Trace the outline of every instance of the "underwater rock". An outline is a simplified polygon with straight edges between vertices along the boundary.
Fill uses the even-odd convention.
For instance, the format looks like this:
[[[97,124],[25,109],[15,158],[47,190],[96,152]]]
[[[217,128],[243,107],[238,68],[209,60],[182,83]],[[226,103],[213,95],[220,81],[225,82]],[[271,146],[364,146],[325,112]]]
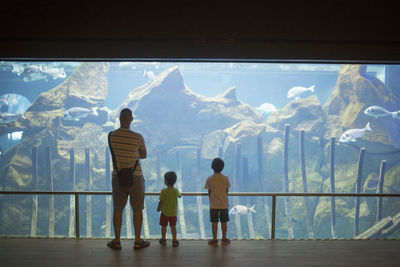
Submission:
[[[338,75],[337,83],[323,109],[327,117],[327,121],[326,128],[328,129],[324,136],[327,138],[334,137],[339,138],[341,134],[346,130],[356,128],[363,128],[369,121],[373,131],[366,134],[362,139],[380,143],[393,145],[400,149],[400,137],[398,134],[400,131],[400,124],[391,117],[382,117],[376,118],[365,115],[364,110],[371,106],[378,106],[384,108],[389,111],[400,111],[400,103],[397,97],[378,79],[366,73],[366,65],[342,65]]]
[[[82,149],[89,146],[96,152],[91,154],[91,159],[98,164],[104,163],[104,151],[106,144],[106,134],[101,126],[91,123],[89,116],[76,125],[66,125],[62,118],[65,110],[73,106],[91,107],[104,104],[107,94],[107,74],[109,67],[108,63],[90,63],[82,63],[63,83],[52,89],[41,94],[25,113],[25,119],[21,122],[17,121],[20,130],[24,131],[20,144],[7,151],[1,159],[0,176],[2,180],[3,188],[35,187],[31,184],[32,176],[32,147],[37,146],[39,164],[39,184],[48,184],[46,171],[45,151],[48,146],[52,152],[53,177],[55,185],[63,183],[68,184],[69,158],[68,148]],[[76,158],[77,165],[85,162],[81,151],[76,151]],[[102,111],[103,119],[94,118],[104,124],[107,120],[108,112]],[[101,168],[94,164],[93,168]]]
[[[262,116],[251,106],[238,100],[236,96],[236,90],[234,87],[230,88],[224,93],[215,97],[207,97],[199,95],[193,92],[184,84],[182,75],[178,67],[174,67],[165,71],[159,75],[152,81],[131,91],[126,100],[121,106],[112,112],[113,119],[117,120],[121,109],[127,107],[133,110],[135,119],[133,126],[133,130],[142,133],[145,138],[149,151],[153,151],[156,147],[161,150],[168,150],[177,145],[180,146],[186,145],[200,147],[202,142],[203,137],[215,131],[227,128],[243,120],[249,120],[258,123],[262,123]]]
[[[291,130],[298,131],[303,130],[314,136],[323,136],[325,129],[325,119],[322,111],[322,107],[316,95],[313,95],[307,98],[294,100],[281,109],[271,114],[268,118],[266,122],[268,125],[277,129],[282,130],[284,129],[284,125],[288,123],[291,127]]]

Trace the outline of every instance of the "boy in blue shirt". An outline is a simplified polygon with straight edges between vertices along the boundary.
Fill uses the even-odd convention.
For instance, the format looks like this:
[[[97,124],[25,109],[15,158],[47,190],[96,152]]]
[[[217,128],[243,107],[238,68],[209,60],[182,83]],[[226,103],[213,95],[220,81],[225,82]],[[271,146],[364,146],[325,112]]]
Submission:
[[[210,202],[210,220],[212,223],[212,229],[213,239],[209,240],[208,243],[210,245],[218,245],[217,234],[218,226],[218,222],[221,221],[222,239],[221,245],[228,245],[231,241],[226,237],[227,229],[227,222],[229,221],[228,206],[229,206],[228,199],[228,194],[230,183],[228,177],[221,173],[224,167],[224,161],[219,158],[214,158],[212,162],[211,168],[214,170],[214,174],[209,177],[208,178],[205,185],[205,189],[208,189],[208,193]]]
[[[162,237],[158,242],[162,245],[166,245],[166,233],[168,222],[169,222],[173,239],[173,247],[179,246],[179,242],[176,238],[176,233],[177,211],[177,198],[181,198],[181,195],[178,189],[174,188],[174,185],[177,179],[176,173],[172,171],[164,173],[164,182],[167,188],[161,190],[158,207],[157,206],[157,211],[161,211],[160,218],[160,222],[159,222],[162,227],[161,233]]]

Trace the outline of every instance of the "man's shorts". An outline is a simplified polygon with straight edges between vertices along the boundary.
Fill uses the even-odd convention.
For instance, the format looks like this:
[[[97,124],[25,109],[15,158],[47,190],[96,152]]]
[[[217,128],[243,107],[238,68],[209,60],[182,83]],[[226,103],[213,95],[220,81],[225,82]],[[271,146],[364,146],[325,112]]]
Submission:
[[[210,209],[210,221],[213,223],[217,223],[220,221],[221,223],[228,222],[229,220],[229,216],[228,209]]]
[[[177,216],[165,216],[162,212],[160,216],[160,220],[159,224],[162,226],[167,226],[169,221],[170,226],[175,226],[177,221]]]
[[[144,208],[144,199],[145,187],[144,180],[143,176],[133,175],[133,185],[130,187],[123,187],[119,186],[118,180],[116,172],[113,172],[112,183],[112,188],[113,202],[114,210],[118,211],[122,211],[125,207],[127,202],[128,196],[130,197],[130,203],[134,212],[141,212]]]

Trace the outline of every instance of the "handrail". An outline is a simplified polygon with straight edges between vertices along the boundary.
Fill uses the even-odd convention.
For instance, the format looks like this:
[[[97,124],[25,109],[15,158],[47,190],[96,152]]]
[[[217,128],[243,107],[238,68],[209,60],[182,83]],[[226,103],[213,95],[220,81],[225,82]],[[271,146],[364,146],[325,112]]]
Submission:
[[[232,192],[227,195],[232,196],[268,196],[272,197],[271,231],[270,235],[272,240],[276,239],[275,238],[276,202],[276,197],[400,197],[400,194],[376,193],[288,193],[278,193],[266,192],[262,193],[258,192]],[[75,234],[76,238],[80,238],[79,223],[79,196],[86,195],[112,195],[112,192],[108,191],[21,191],[1,190],[0,194],[15,195],[75,195]],[[181,194],[184,196],[208,196],[208,193],[194,192],[182,192]],[[148,192],[144,195],[151,196],[157,196],[161,193],[157,192]]]
[[[286,196],[299,197],[303,196],[308,197],[400,197],[400,193],[381,193],[383,194],[375,193],[303,193],[287,192],[289,193],[279,192],[229,192],[228,196],[271,196],[281,197]],[[22,191],[0,190],[0,194],[33,195],[97,195],[112,195],[112,191]],[[181,196],[208,196],[208,193],[202,192],[181,192]],[[156,196],[160,194],[159,192],[146,192],[145,195],[148,196]]]

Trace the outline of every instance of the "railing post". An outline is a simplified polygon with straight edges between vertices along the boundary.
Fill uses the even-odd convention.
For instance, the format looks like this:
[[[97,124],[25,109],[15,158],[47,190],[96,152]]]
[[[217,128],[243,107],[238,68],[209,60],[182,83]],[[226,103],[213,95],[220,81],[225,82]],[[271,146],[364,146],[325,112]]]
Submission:
[[[186,238],[187,234],[186,227],[184,211],[184,206],[183,199],[179,197],[178,202],[178,214],[181,227],[181,232],[182,238]],[[177,150],[176,153],[176,160],[177,166],[176,171],[177,169],[177,186],[179,191],[182,192],[183,190],[182,171],[182,163],[179,150]]]
[[[51,150],[49,146],[46,148],[47,176],[50,187],[50,191],[54,190],[53,180],[52,169],[52,165]],[[50,211],[49,212],[49,237],[54,237],[54,195],[50,195],[49,207]]]
[[[74,232],[75,223],[74,222],[75,210],[75,206],[74,202],[75,200],[73,195],[70,195],[70,212],[69,231],[69,236],[73,236]],[[75,191],[75,163],[74,152],[74,148],[70,148],[69,153],[70,151],[70,181],[72,185],[72,190]]]
[[[75,225],[76,233],[75,231],[76,237],[77,238],[81,237],[80,236],[80,230],[79,223],[80,225],[79,214],[79,196],[76,192],[74,193],[75,197]]]
[[[261,191],[265,193],[266,191],[264,180],[263,159],[263,147],[262,136],[258,134],[257,139],[257,156],[258,176],[259,184]],[[268,228],[269,232],[271,231],[271,227],[270,222],[271,221],[269,207],[266,198],[267,197],[263,197],[263,203],[266,216],[267,230]]]
[[[271,240],[275,240],[275,228],[276,212],[276,195],[273,195],[272,198],[272,207],[271,224]]]
[[[290,125],[286,123],[284,130],[284,141],[283,170],[284,177],[283,184],[284,192],[287,193],[289,192],[289,188],[288,167],[288,155],[289,139],[289,135]],[[289,197],[285,197],[285,210],[287,219],[288,229],[288,236],[289,240],[294,238],[294,233],[292,224],[291,211],[290,199]]]
[[[361,148],[359,153],[358,166],[357,176],[356,185],[356,192],[358,195],[361,191],[361,186],[362,174],[363,164],[365,152],[365,148]],[[355,203],[355,213],[354,232],[354,236],[358,236],[359,234],[359,219],[360,201],[360,197],[356,196]]]
[[[335,193],[335,179],[334,172],[335,152],[335,137],[331,138],[330,149],[330,181],[331,193]],[[333,239],[337,239],[336,228],[336,213],[335,202],[335,198],[333,195],[331,198],[331,234]]]
[[[380,172],[377,190],[377,193],[382,194],[383,192],[384,179],[386,163],[386,160],[382,160],[381,163],[380,168]],[[377,209],[377,213],[376,222],[378,222],[382,219],[383,207],[383,201],[382,197],[378,197]]]
[[[237,142],[236,147],[235,163],[234,174],[234,183],[233,187],[236,192],[238,192],[238,182],[240,174],[239,172],[240,168],[241,150],[241,144]],[[238,239],[242,239],[242,233],[241,226],[240,215],[239,214],[235,214],[235,222],[237,237]],[[234,198],[234,205],[238,205],[239,203],[239,198],[240,197],[236,196]]]
[[[303,190],[304,194],[308,192],[307,181],[306,171],[305,160],[304,136],[304,130],[301,130],[299,136],[300,161],[302,177]],[[313,227],[313,221],[308,197],[304,197],[305,209],[306,214],[305,214],[307,226],[308,234],[309,238],[312,239],[314,238]]]
[[[87,195],[86,198],[86,237],[91,237],[92,235],[92,208],[91,195]],[[92,184],[91,178],[90,157],[90,153],[89,148],[85,148],[85,169],[87,184],[86,189],[87,191],[91,191],[91,182]]]
[[[106,190],[110,191],[111,187],[111,176],[110,161],[111,163],[110,156],[110,150],[108,146],[106,146],[105,153],[105,161],[106,167],[105,165],[106,173],[105,177],[106,185]],[[106,196],[106,238],[109,238],[111,235],[111,196]]]
[[[37,228],[38,205],[38,197],[39,196],[35,195],[32,198],[32,210],[31,225],[31,229],[30,236],[32,237],[36,236]],[[38,174],[38,170],[37,153],[37,149],[34,145],[32,148],[32,185],[35,191],[37,191],[38,187],[38,178],[37,180]]]

